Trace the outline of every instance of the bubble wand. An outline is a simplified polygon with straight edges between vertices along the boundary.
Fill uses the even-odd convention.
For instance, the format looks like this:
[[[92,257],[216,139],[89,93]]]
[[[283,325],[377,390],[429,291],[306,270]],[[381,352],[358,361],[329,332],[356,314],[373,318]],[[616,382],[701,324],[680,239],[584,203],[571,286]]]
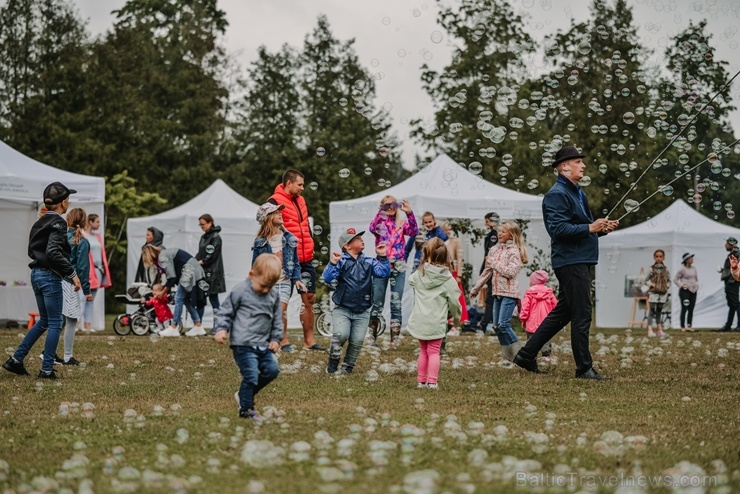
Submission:
[[[698,117],[725,89],[729,87],[736,77],[740,74],[739,70],[730,80],[726,82],[702,108],[700,111],[696,112],[688,123],[681,128],[680,132],[677,133],[663,149],[645,169],[635,182],[631,185],[625,193],[609,212],[606,216],[608,218],[619,206],[636,186],[644,176],[653,166],[657,161],[673,144],[681,135]]]
[[[654,192],[648,196],[641,202],[629,210],[617,220],[620,221],[625,217],[631,213],[636,211],[648,200],[664,190],[668,186],[695,170],[703,164],[711,159],[708,157],[693,167],[687,170],[683,173],[677,176],[672,180],[666,184],[661,186]],[[727,149],[731,147],[740,142],[740,139],[735,140],[735,141],[719,151],[716,155],[723,152]]]

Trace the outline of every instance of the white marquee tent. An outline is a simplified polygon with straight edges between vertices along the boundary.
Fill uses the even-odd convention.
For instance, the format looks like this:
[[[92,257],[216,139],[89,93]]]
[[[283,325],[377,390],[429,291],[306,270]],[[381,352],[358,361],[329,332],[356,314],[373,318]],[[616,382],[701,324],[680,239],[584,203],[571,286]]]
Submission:
[[[172,209],[153,216],[128,219],[127,226],[128,251],[127,258],[127,281],[129,285],[134,281],[147,228],[156,227],[164,233],[164,246],[169,247],[176,247],[184,250],[192,255],[196,255],[200,239],[203,233],[198,224],[198,218],[206,212],[213,217],[216,225],[221,227],[222,248],[227,292],[231,290],[233,286],[247,278],[251,266],[252,254],[251,249],[260,226],[256,219],[256,213],[259,206],[240,195],[219,178],[209,187],[200,194],[183,204]],[[299,327],[297,320],[300,303],[291,301],[289,327]],[[210,324],[210,303],[206,313],[204,325]]]
[[[28,244],[28,234],[34,222],[38,219],[43,203],[43,190],[50,182],[59,181],[78,192],[70,197],[70,208],[81,207],[89,214],[94,213],[103,218],[103,208],[105,200],[105,183],[104,178],[83,175],[61,170],[41,163],[26,156],[0,141],[0,222],[3,226],[4,235],[0,236],[0,251],[3,255],[3,261],[0,265],[0,280],[4,281],[6,286],[0,286],[0,318],[19,320],[27,320],[29,312],[37,312],[36,302],[30,284],[29,258],[27,254]],[[104,298],[102,290],[95,299],[94,327],[102,327],[104,310]],[[17,281],[26,284],[18,286]]]
[[[474,220],[474,225],[482,227],[485,214],[494,210],[503,219],[530,219],[527,242],[543,249],[549,257],[549,238],[544,228],[541,205],[542,197],[514,191],[487,181],[470,172],[447,156],[443,154],[403,182],[371,195],[349,200],[330,202],[331,239],[337,239],[340,232],[352,227],[365,231],[378,210],[381,198],[389,194],[400,200],[407,199],[410,203],[420,225],[421,215],[426,211],[432,211],[437,218],[460,218]],[[473,265],[475,278],[484,255],[482,243],[474,247],[464,240],[465,260]],[[368,232],[364,236],[367,255],[374,255],[374,236]],[[408,319],[413,297],[404,297],[404,322]],[[335,251],[339,248],[332,242],[331,249]]]
[[[596,325],[600,327],[625,327],[628,321],[633,300],[624,296],[625,276],[647,274],[653,262],[652,254],[657,248],[666,251],[666,261],[672,280],[681,265],[682,255],[687,252],[695,254],[694,266],[697,270],[700,284],[694,315],[693,326],[699,328],[718,328],[724,325],[727,314],[723,283],[718,272],[726,257],[725,240],[731,236],[740,239],[740,229],[730,227],[714,221],[701,214],[682,200],[677,199],[668,208],[644,223],[612,233],[600,239],[600,261],[596,268]],[[680,327],[680,306],[677,286],[672,285],[671,291],[672,307],[671,320],[673,328]],[[637,319],[642,317],[641,310]]]

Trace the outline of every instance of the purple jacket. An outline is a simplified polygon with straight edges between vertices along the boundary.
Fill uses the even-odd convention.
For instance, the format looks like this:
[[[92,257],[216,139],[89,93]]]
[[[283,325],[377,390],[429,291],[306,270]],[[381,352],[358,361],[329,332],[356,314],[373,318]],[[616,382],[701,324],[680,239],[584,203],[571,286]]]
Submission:
[[[395,217],[390,217],[383,211],[379,211],[371,222],[368,230],[375,235],[375,245],[377,246],[382,243],[386,244],[387,248],[386,252],[389,261],[404,260],[405,244],[404,235],[411,236],[416,236],[418,233],[418,226],[413,212],[409,212],[406,219],[400,227],[396,226],[396,221]]]

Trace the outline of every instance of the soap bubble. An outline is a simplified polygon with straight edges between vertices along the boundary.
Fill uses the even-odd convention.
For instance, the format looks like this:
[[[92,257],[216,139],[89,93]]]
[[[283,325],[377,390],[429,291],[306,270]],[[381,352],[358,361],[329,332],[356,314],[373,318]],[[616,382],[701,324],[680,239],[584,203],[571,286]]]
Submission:
[[[344,168],[340,170],[339,173],[340,178],[345,178],[349,177],[350,173],[350,171],[348,168]]]
[[[318,147],[316,150],[316,152],[317,156],[321,157],[325,156],[326,152],[325,148],[323,147]]]
[[[433,43],[438,44],[442,42],[443,38],[443,34],[439,31],[433,31],[430,36],[430,38]]]
[[[623,205],[626,211],[631,212],[636,212],[638,211],[640,206],[638,201],[631,199],[626,199]]]
[[[623,119],[624,123],[629,124],[630,124],[634,123],[635,119],[635,117],[634,113],[630,112],[626,112],[625,114],[624,112]]]

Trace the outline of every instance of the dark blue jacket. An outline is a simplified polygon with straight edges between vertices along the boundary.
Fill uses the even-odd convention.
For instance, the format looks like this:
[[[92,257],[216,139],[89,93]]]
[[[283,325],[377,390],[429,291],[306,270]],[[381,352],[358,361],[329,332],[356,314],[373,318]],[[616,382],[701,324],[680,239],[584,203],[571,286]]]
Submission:
[[[81,289],[84,295],[91,294],[89,278],[90,260],[89,261],[90,246],[89,242],[85,237],[80,238],[79,243],[74,244],[74,229],[68,228],[67,233],[67,240],[71,249],[71,254],[70,261],[76,272],[80,280],[81,285]],[[68,278],[66,281],[72,282]]]
[[[435,237],[439,238],[443,241],[447,241],[448,237],[444,232],[439,225],[425,234],[425,242]],[[408,263],[411,250],[414,249],[416,242],[416,236],[410,236],[407,241],[404,254],[404,260]],[[418,268],[422,255],[422,248],[416,248],[413,264],[412,272]]]
[[[296,236],[282,228],[283,233],[282,240],[282,250],[283,270],[285,275],[293,284],[301,279],[301,273],[297,250],[298,240]],[[257,237],[252,249],[253,253],[252,264],[253,265],[257,257],[264,253],[273,253],[269,240],[263,237]]]
[[[589,233],[589,225],[595,221],[589,207],[587,197],[578,186],[559,174],[555,183],[544,197],[542,205],[545,225],[547,231],[551,238],[551,246],[552,268],[556,269],[575,264],[587,264],[592,265],[598,263],[598,233]]]
[[[391,272],[389,259],[385,256],[376,259],[370,258],[361,253],[356,259],[349,254],[345,252],[336,264],[328,264],[323,271],[323,280],[328,284],[336,286],[332,299],[336,305],[347,309],[353,312],[362,312],[370,308],[372,304],[372,277],[383,278],[388,278]]]

